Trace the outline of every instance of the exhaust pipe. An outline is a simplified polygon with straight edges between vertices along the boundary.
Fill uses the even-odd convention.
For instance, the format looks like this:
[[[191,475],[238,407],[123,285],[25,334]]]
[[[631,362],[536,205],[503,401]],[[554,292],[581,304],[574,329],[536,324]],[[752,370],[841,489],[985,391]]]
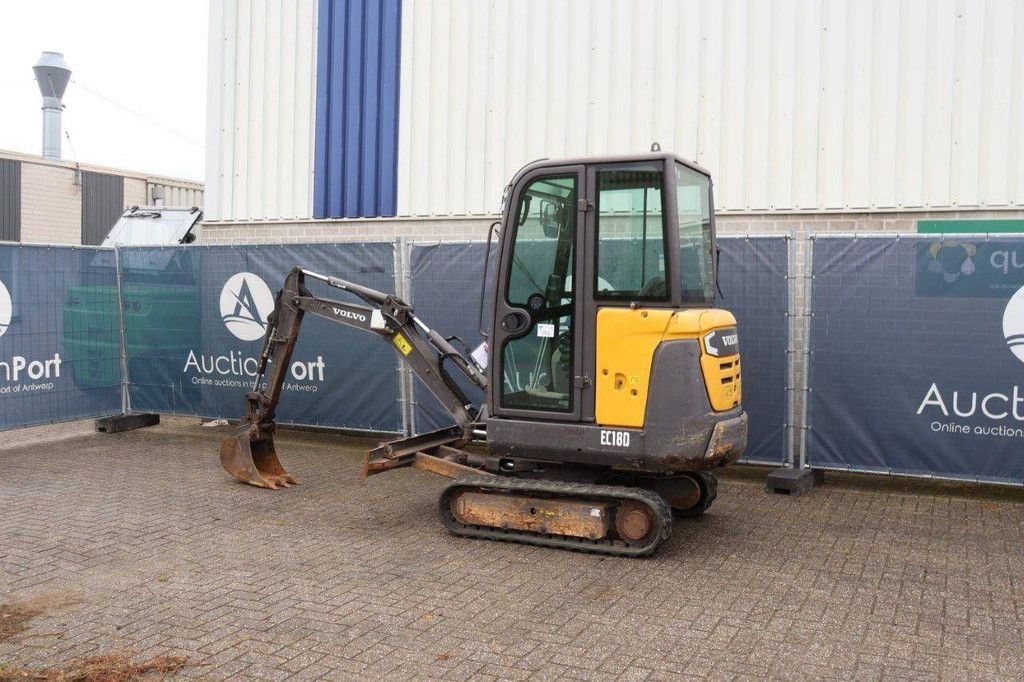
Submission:
[[[44,159],[57,160],[61,159],[61,113],[63,108],[62,99],[70,79],[71,72],[61,53],[57,52],[44,51],[33,69],[43,100],[43,131],[42,154]]]

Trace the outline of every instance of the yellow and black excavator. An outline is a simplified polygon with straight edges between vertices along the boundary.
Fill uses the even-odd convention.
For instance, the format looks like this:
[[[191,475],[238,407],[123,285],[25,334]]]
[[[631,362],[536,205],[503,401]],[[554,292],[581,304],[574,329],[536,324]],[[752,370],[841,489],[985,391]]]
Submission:
[[[342,279],[296,268],[288,275],[268,321],[254,391],[249,393],[242,431],[221,443],[222,466],[242,482],[273,489],[298,483],[280,464],[273,442],[275,411],[303,317],[307,312],[379,335],[454,417],[455,426],[386,442],[366,453],[363,477],[409,465],[452,478],[439,497],[440,520],[453,534],[635,557],[652,553],[670,536],[673,517],[703,514],[718,494],[713,470],[738,460],[746,446],[747,418],[741,403],[741,372],[736,318],[714,306],[717,260],[711,177],[705,169],[671,154],[656,152],[642,155],[536,161],[520,170],[506,189],[500,221],[491,226],[488,243],[497,235],[496,278],[489,297],[490,322],[485,344],[474,351],[426,326],[404,300]],[[314,279],[360,299],[359,304],[314,296],[305,285]],[[475,405],[458,383],[467,380],[484,391],[483,405]],[[486,291],[481,289],[481,319]]]

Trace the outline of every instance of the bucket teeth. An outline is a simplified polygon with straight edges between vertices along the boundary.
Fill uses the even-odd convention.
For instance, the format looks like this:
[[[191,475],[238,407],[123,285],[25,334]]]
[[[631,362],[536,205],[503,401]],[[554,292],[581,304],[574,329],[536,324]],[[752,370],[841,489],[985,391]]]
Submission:
[[[286,471],[277,457],[272,436],[266,436],[256,439],[251,438],[250,432],[247,430],[237,436],[223,440],[220,449],[220,459],[222,467],[236,479],[248,484],[273,490],[290,487],[299,483],[297,479]]]

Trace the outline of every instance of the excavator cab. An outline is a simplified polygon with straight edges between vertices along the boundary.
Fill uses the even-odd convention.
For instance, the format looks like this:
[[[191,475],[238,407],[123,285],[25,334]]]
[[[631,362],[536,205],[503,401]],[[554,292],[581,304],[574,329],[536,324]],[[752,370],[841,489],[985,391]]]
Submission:
[[[736,320],[726,311],[714,309],[716,254],[711,178],[705,170],[669,153],[552,163],[544,160],[525,167],[514,179],[503,216],[490,342],[494,362],[490,370],[487,429],[489,450],[499,457],[514,457],[531,450],[530,460],[587,466],[591,464],[663,474],[707,470],[736,459],[745,445],[746,421],[741,405],[741,387]]]
[[[700,515],[718,494],[713,470],[738,460],[746,445],[747,419],[742,407],[741,372],[736,318],[714,306],[717,260],[711,178],[707,171],[671,154],[655,152],[643,155],[534,162],[520,170],[505,192],[490,308],[487,360],[465,353],[415,315],[413,308],[396,296],[298,267],[288,275],[269,320],[253,392],[248,393],[243,429],[221,445],[221,463],[236,479],[265,488],[287,487],[298,482],[279,462],[273,441],[275,410],[302,320],[306,312],[380,336],[453,416],[454,426],[385,442],[365,454],[363,477],[410,465],[455,479],[443,491],[439,502],[440,520],[453,534],[629,556],[649,555],[668,538],[673,518]],[[305,285],[312,278],[361,299],[361,305],[313,295]],[[459,387],[458,374],[484,391],[484,405],[474,404]]]

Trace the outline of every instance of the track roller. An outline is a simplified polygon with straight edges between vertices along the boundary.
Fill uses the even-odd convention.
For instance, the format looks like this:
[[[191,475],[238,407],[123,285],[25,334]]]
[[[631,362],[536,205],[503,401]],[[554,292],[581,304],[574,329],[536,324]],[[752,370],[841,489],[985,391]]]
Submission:
[[[444,489],[439,500],[440,518],[445,527],[455,535],[505,541],[623,556],[642,556],[652,554],[671,534],[672,515],[668,503],[655,492],[636,488],[495,477],[455,480]]]
[[[655,479],[648,484],[652,490],[659,494],[671,507],[673,516],[677,518],[693,518],[702,515],[711,505],[717,496],[717,478],[711,473],[706,471],[696,472]]]

